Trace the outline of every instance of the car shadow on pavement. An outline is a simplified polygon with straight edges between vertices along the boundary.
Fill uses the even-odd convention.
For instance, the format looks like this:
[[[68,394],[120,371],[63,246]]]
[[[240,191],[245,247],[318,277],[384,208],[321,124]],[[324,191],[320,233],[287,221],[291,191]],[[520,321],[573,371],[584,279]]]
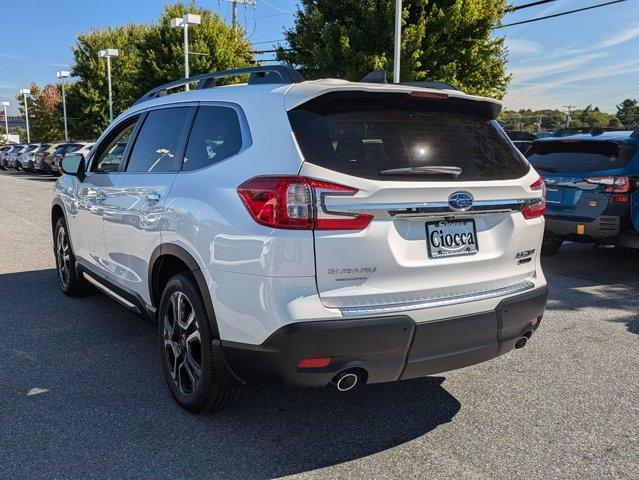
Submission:
[[[639,287],[639,256],[637,252],[619,248],[596,248],[587,244],[566,243],[556,255],[544,258],[541,262],[551,290],[548,308],[571,311],[603,309],[617,313],[607,320],[613,323],[624,323],[630,333],[639,334],[639,295],[637,291]]]
[[[443,376],[369,386],[344,394],[332,389],[301,389],[270,385],[246,387],[237,405],[213,415],[192,415],[179,408],[172,400],[163,380],[157,356],[155,328],[99,293],[80,298],[69,298],[60,293],[54,269],[0,275],[0,324],[3,334],[0,340],[0,394],[3,420],[0,424],[0,475],[52,478],[271,478],[314,470],[376,454],[415,439],[452,420],[462,405],[442,387]]]

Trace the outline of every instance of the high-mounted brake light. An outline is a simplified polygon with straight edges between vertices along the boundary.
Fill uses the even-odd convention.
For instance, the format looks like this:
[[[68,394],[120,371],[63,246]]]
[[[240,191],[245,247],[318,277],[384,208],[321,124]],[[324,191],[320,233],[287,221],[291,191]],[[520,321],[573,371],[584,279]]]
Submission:
[[[434,100],[446,100],[450,98],[449,94],[443,93],[434,92],[416,91],[412,91],[409,96],[416,98],[420,98]]]
[[[523,207],[522,212],[525,219],[533,219],[541,217],[545,213],[546,205],[546,188],[545,183],[540,176],[530,187],[534,191],[539,191],[541,194],[541,198],[531,200]]]
[[[259,176],[251,179],[240,185],[237,190],[248,211],[256,222],[269,227],[283,229],[320,230],[361,230],[366,228],[372,219],[371,215],[363,214],[346,216],[342,215],[331,215],[321,211],[321,207],[318,208],[317,202],[325,195],[355,195],[359,190],[350,187],[300,176]]]

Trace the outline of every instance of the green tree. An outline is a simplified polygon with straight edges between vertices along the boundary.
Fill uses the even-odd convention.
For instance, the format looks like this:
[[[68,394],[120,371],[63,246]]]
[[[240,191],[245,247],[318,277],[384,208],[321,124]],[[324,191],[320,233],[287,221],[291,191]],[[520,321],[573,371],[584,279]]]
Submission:
[[[73,47],[74,63],[71,74],[80,79],[67,92],[67,103],[69,118],[69,133],[72,138],[96,138],[109,123],[108,88],[106,60],[98,56],[99,51],[108,48],[119,49],[119,56],[111,58],[112,66],[113,115],[117,115],[129,107],[135,99],[142,95],[143,91],[138,82],[141,66],[141,57],[139,47],[144,35],[149,27],[137,25],[126,25],[114,28],[98,29],[78,35],[77,44]]]
[[[401,76],[404,81],[426,79],[450,82],[471,93],[503,97],[510,78],[506,73],[506,51],[503,38],[493,38],[492,28],[500,22],[504,14],[506,0],[405,0],[402,17],[402,35]],[[308,78],[335,77],[358,80],[373,69],[385,69],[390,72],[393,68],[394,0],[301,0],[301,9],[297,11],[294,27],[284,32],[291,49],[278,48],[278,59],[299,66]]]
[[[52,84],[48,84],[41,90],[34,92],[32,86],[33,108],[33,112],[30,111],[30,127],[31,141],[36,142],[51,141],[63,138],[63,119],[61,109],[61,93],[58,87]]]
[[[234,29],[223,21],[221,17],[210,9],[198,8],[193,3],[189,4],[180,2],[166,6],[157,23],[153,24],[144,34],[140,47],[144,54],[141,59],[141,68],[138,82],[143,92],[161,84],[184,77],[184,64],[183,31],[170,25],[171,19],[181,17],[188,12],[201,15],[201,24],[189,28],[189,67],[191,75],[247,66],[254,63],[251,45],[244,37],[244,32],[240,29]]]
[[[616,115],[620,122],[622,124],[627,127],[636,127],[639,123],[639,104],[638,100],[634,99],[624,99],[617,107],[617,113]]]

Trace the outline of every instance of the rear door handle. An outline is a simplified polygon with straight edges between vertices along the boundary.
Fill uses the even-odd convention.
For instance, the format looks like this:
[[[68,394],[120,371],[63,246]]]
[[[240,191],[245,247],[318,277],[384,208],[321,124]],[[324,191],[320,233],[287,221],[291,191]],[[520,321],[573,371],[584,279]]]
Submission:
[[[151,204],[155,204],[159,202],[161,197],[159,193],[151,193],[146,195],[146,199],[147,203]]]

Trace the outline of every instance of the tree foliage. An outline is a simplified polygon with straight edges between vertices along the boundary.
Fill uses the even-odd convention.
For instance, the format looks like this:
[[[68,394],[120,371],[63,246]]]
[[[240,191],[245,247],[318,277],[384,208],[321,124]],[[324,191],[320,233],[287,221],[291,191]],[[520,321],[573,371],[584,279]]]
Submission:
[[[37,84],[32,83],[30,87],[30,94],[27,98],[27,102],[29,118],[29,129],[31,142],[38,142],[54,140],[62,137],[61,95],[57,85],[49,84],[41,89]],[[23,95],[18,95],[16,99],[18,103],[20,114],[25,115]],[[26,140],[26,129],[25,132],[25,142]]]
[[[506,110],[501,114],[500,119],[504,124],[505,130],[534,132],[541,131],[553,131],[567,126],[567,113],[563,111],[555,109],[533,110],[527,109],[523,109],[518,111]],[[590,105],[582,109],[578,109],[571,112],[570,123],[571,127],[606,128],[621,128],[621,124],[615,115],[601,111],[598,107]]]
[[[426,79],[451,82],[468,92],[502,98],[510,79],[506,72],[506,50],[503,38],[493,38],[492,28],[500,22],[504,14],[506,0],[405,0],[403,4],[402,31],[401,78],[405,81]],[[294,27],[284,32],[291,50],[279,48],[277,54],[279,59],[300,67],[308,78],[335,77],[358,80],[371,70],[384,69],[390,72],[393,68],[394,0],[301,0],[301,9],[297,11]]]
[[[634,99],[624,99],[617,107],[617,113],[616,115],[620,122],[622,124],[628,127],[637,127],[639,124],[639,104],[638,100]]]
[[[181,17],[187,13],[194,13],[201,16],[201,24],[189,28],[189,66],[191,75],[246,66],[254,63],[251,45],[244,37],[244,32],[240,29],[234,29],[223,21],[218,14],[209,9],[200,8],[182,3],[167,5],[158,22],[150,27],[143,37],[140,48],[144,53],[141,60],[141,74],[139,80],[142,91],[146,91],[160,84],[184,77],[184,63],[183,30],[171,27],[170,23],[171,19]]]
[[[187,12],[202,15],[202,24],[189,28],[189,51],[197,53],[190,56],[190,75],[217,70],[245,66],[253,62],[251,47],[242,30],[234,30],[213,10],[195,7],[193,3],[179,2],[166,6],[158,21],[150,25],[131,24],[113,28],[97,29],[79,35],[76,44],[72,47],[74,58],[71,75],[78,78],[77,83],[68,85],[67,100],[70,136],[74,138],[96,138],[109,123],[107,71],[105,59],[98,57],[98,51],[108,48],[119,49],[119,56],[111,58],[112,66],[112,84],[114,117],[120,114],[148,90],[161,84],[184,77],[184,59],[182,29],[170,27],[170,19],[182,16]]]

